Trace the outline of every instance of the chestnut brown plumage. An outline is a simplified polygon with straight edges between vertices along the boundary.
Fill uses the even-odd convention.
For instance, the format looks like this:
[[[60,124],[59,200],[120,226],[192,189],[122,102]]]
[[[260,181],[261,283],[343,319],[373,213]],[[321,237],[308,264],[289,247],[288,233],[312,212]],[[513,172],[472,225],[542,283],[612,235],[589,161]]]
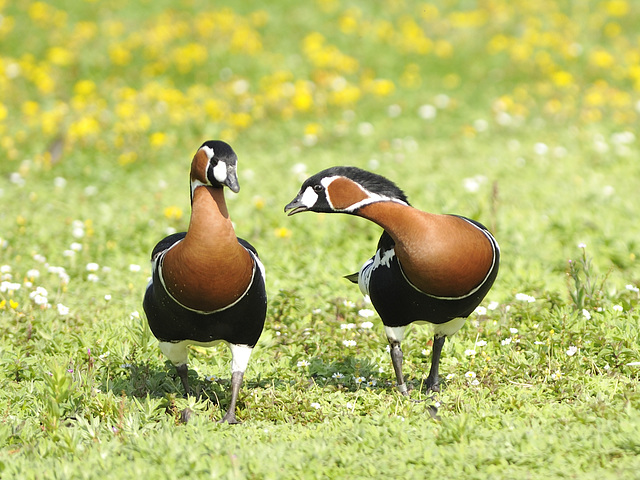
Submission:
[[[175,366],[185,390],[189,395],[188,370],[188,345],[210,346],[220,341],[227,342],[232,352],[231,402],[221,422],[238,423],[235,412],[238,395],[251,352],[262,332],[266,314],[266,301],[264,269],[253,246],[236,236],[226,204],[223,190],[225,186],[235,192],[239,191],[236,169],[237,157],[229,145],[220,141],[207,141],[199,148],[192,161],[190,175],[191,216],[188,231],[171,235],[160,241],[152,251],[153,277],[146,290],[143,304],[150,328],[159,341],[161,350]]]
[[[399,390],[406,395],[407,389],[402,371],[402,355],[401,345],[406,327],[413,322],[434,324],[434,337],[431,366],[425,388],[435,391],[440,390],[439,363],[444,340],[461,328],[465,319],[480,303],[491,287],[498,272],[500,252],[497,242],[484,226],[472,220],[459,216],[427,213],[412,207],[403,192],[391,181],[379,175],[356,168],[340,166],[321,171],[304,182],[296,198],[284,208],[290,215],[305,211],[332,213],[345,213],[360,216],[376,223],[384,229],[375,255],[364,264],[358,273],[346,277],[358,283],[364,295],[369,295],[385,327]]]

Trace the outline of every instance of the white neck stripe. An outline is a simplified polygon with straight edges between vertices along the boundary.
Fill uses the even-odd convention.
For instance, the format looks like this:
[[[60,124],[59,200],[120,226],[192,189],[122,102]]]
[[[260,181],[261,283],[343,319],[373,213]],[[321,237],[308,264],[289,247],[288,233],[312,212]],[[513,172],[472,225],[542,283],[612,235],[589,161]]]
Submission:
[[[335,208],[328,193],[328,188],[331,183],[341,176],[333,176],[331,177],[326,177],[321,180],[321,184],[324,186],[327,193],[327,201],[331,209],[337,212],[342,212],[351,213],[360,208],[366,205],[383,201],[392,201],[404,205],[408,205],[407,203],[401,200],[377,194],[370,191],[365,188],[359,183],[345,177],[341,177],[346,178],[358,186],[367,197],[366,198],[347,207],[342,209]]]

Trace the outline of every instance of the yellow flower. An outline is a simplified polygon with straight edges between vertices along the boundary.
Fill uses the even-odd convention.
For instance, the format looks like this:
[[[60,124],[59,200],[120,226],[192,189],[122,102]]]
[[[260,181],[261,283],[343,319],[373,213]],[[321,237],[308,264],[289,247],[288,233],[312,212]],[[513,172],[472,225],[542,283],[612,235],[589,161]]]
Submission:
[[[265,206],[266,203],[263,197],[257,196],[253,198],[254,207],[258,210],[263,210]]]
[[[153,132],[149,137],[149,141],[151,146],[156,147],[160,147],[166,144],[167,139],[167,135],[163,132]]]
[[[571,73],[564,71],[557,71],[552,74],[552,80],[555,85],[559,87],[565,87],[571,85],[573,82],[573,77]]]
[[[98,27],[95,22],[87,21],[78,21],[74,26],[74,30],[72,35],[73,43],[80,43],[85,42],[93,38],[97,35],[98,31]]]
[[[20,304],[12,299],[11,300],[10,298],[9,303],[10,308],[15,310],[19,305]]]
[[[531,44],[520,42],[512,44],[509,51],[511,56],[514,60],[521,61],[525,61],[529,60],[533,52]]]
[[[383,42],[390,42],[394,36],[394,31],[393,24],[387,20],[378,20],[374,26],[374,30],[378,39]]]
[[[311,83],[303,80],[298,80],[295,84],[294,88],[295,90],[292,100],[293,105],[296,110],[303,111],[309,111],[313,107],[314,101],[312,92]]]
[[[62,66],[68,66],[72,64],[74,59],[74,55],[68,50],[64,48],[58,46],[54,46],[49,49],[47,53],[47,57],[48,61],[55,65]]]
[[[179,72],[183,74],[189,73],[194,68],[192,67],[204,64],[207,58],[207,51],[205,47],[199,44],[193,43],[188,44],[188,45],[174,49],[171,56]]]
[[[261,27],[267,24],[269,20],[268,12],[264,10],[257,10],[249,13],[249,20],[251,24],[255,27]]]
[[[304,133],[306,135],[319,135],[322,131],[322,127],[320,124],[316,123],[310,123],[305,126]]]
[[[275,230],[274,234],[275,232],[276,237],[284,239],[287,238],[291,237],[292,233],[291,230],[290,230],[285,227],[280,227],[276,229]]]
[[[5,301],[4,299],[0,301],[0,309],[4,309],[6,305],[6,299]]]
[[[77,121],[72,123],[69,127],[69,136],[73,139],[82,139],[93,135],[97,135],[100,130],[100,126],[97,120],[93,117],[86,116],[81,118]]]
[[[421,26],[414,21],[411,17],[403,17],[399,23],[400,32],[399,43],[404,50],[424,55],[430,52],[433,46],[433,41],[425,36],[424,32]]]
[[[54,90],[55,86],[55,82],[50,73],[50,69],[46,66],[42,67],[37,67],[33,69],[32,76],[32,80],[33,82],[41,93],[46,94],[50,93]]]
[[[629,12],[629,3],[625,0],[609,0],[604,4],[607,14],[611,16],[617,17],[621,17],[626,16]]]
[[[331,103],[340,106],[349,106],[353,105],[360,99],[361,93],[360,89],[354,85],[346,84],[344,87],[336,91],[332,92],[329,99]]]
[[[380,96],[387,96],[394,92],[395,88],[393,81],[386,79],[377,79],[372,81],[369,88],[371,92],[375,95]]]
[[[125,66],[130,63],[132,58],[131,51],[122,45],[114,45],[109,48],[109,56],[113,64],[117,66]]]
[[[238,135],[237,131],[230,128],[226,128],[226,129],[221,130],[219,137],[220,138],[225,139],[225,141],[231,142],[235,140],[236,139]]]
[[[183,213],[182,209],[176,206],[169,206],[164,209],[164,214],[167,219],[174,220],[178,220],[182,218]]]
[[[590,64],[603,69],[607,69],[612,67],[615,63],[615,59],[612,54],[605,50],[601,48],[596,48],[589,56],[589,60]]]
[[[443,77],[443,85],[444,87],[449,89],[453,89],[457,88],[460,84],[461,80],[460,76],[458,74],[450,73],[452,74],[448,74]]]
[[[439,12],[438,7],[430,3],[426,3],[421,5],[420,9],[420,13],[422,18],[427,21],[431,21],[437,19],[439,16]]]
[[[64,115],[61,111],[57,110],[53,110],[51,111],[47,111],[42,113],[40,117],[40,123],[42,131],[45,135],[51,135],[55,134],[59,132],[61,122]]]
[[[434,52],[438,57],[443,58],[450,58],[453,54],[453,45],[449,42],[445,40],[439,40],[435,42],[434,48]]]
[[[487,48],[490,54],[496,54],[505,50],[509,48],[511,41],[508,37],[503,34],[498,34],[491,38],[487,46]]]
[[[14,17],[8,16],[4,16],[2,22],[0,22],[0,38],[5,36],[10,33],[13,29],[15,24],[15,20]]]
[[[562,103],[560,100],[553,98],[555,99],[550,99],[545,105],[545,111],[550,114],[556,114],[562,110]]]
[[[79,80],[74,86],[74,92],[76,95],[86,97],[96,92],[96,85],[94,81],[88,80]]]
[[[110,21],[105,24],[105,29],[108,35],[112,37],[117,37],[122,36],[125,31],[125,25],[120,21]]]
[[[145,131],[149,129],[151,125],[151,118],[148,114],[144,113],[140,114],[137,118],[136,125],[138,131]]]
[[[204,110],[211,120],[218,121],[223,120],[225,113],[228,109],[226,104],[221,101],[217,99],[210,98],[205,101],[204,106]]]
[[[606,35],[611,38],[619,36],[621,34],[622,30],[621,26],[617,23],[614,22],[610,22],[605,25],[604,30],[605,35]]]
[[[137,153],[135,152],[127,152],[120,154],[118,157],[118,164],[121,166],[125,166],[134,163],[137,159]]]
[[[487,21],[487,16],[488,14],[486,10],[469,10],[467,11],[458,11],[452,12],[449,16],[449,20],[452,26],[459,28],[471,28],[483,26]]]
[[[116,105],[115,111],[118,117],[122,119],[128,119],[133,117],[136,113],[136,107],[133,103],[129,102],[123,102]]]
[[[6,119],[8,115],[8,111],[6,107],[1,103],[0,104],[0,122],[5,120]]]
[[[422,82],[420,71],[420,67],[414,63],[409,63],[405,68],[401,76],[400,82],[403,87],[410,88],[416,88],[420,86]]]
[[[338,23],[340,30],[345,34],[353,34],[357,31],[358,27],[358,19],[361,15],[360,10],[356,8],[352,8],[348,10],[339,18]]]
[[[254,55],[262,51],[262,41],[258,32],[245,25],[239,27],[234,31],[231,39],[230,48],[231,52],[239,52]]]
[[[601,90],[591,89],[585,96],[585,103],[590,106],[600,106],[604,104],[606,100]]]
[[[54,9],[45,3],[40,1],[30,4],[28,10],[28,14],[31,19],[35,21],[45,21],[52,13]]]
[[[244,112],[237,113],[232,113],[229,117],[229,121],[230,125],[238,129],[245,129],[251,125],[252,121],[251,117],[248,113]]]

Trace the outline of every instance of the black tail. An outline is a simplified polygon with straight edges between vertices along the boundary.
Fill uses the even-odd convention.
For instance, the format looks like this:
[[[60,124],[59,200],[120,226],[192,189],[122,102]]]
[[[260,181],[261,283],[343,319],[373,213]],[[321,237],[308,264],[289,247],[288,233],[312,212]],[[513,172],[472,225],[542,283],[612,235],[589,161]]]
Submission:
[[[346,275],[342,278],[345,278],[353,283],[358,284],[359,275],[359,272],[354,273],[349,275]]]

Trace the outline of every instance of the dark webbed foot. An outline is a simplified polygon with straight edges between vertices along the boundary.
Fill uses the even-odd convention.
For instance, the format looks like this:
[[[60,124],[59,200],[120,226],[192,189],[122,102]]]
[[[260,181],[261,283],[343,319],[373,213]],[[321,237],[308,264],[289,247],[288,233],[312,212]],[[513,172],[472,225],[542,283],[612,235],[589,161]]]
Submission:
[[[181,424],[186,424],[189,422],[192,417],[194,413],[189,407],[186,408],[180,412],[180,416],[179,420]]]
[[[239,424],[243,423],[236,419],[235,412],[231,412],[227,411],[223,418],[218,421],[218,423]]]
[[[429,376],[425,382],[426,391],[437,392],[441,391],[440,390],[440,383],[439,378],[437,375],[435,379],[430,376]]]

